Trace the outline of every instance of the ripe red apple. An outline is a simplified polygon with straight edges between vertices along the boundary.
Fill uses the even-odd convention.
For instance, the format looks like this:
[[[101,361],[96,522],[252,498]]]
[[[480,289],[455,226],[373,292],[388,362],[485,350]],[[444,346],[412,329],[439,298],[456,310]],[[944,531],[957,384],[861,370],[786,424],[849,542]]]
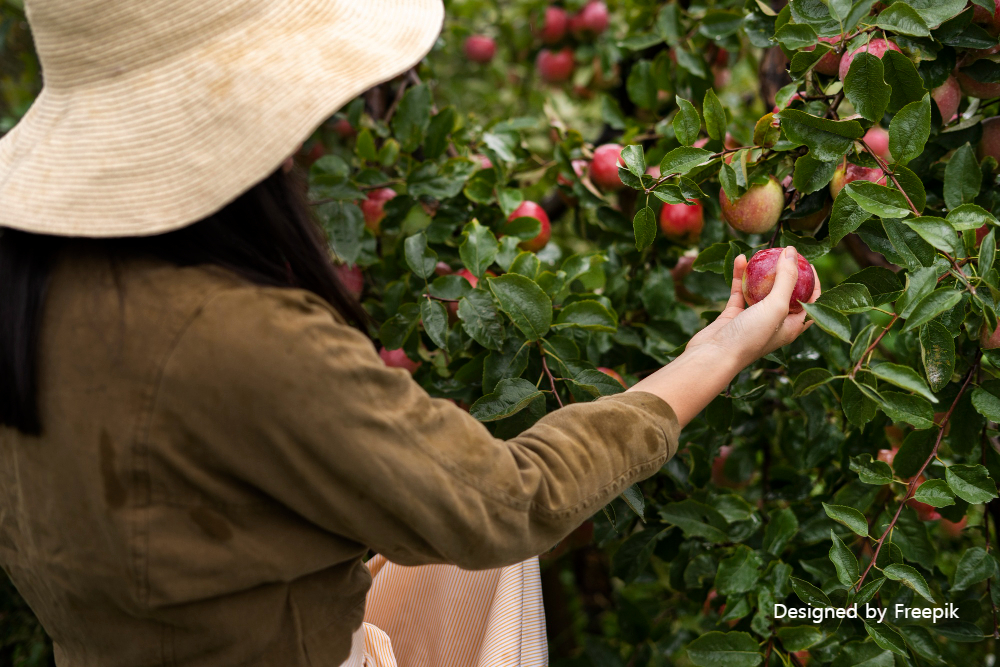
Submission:
[[[889,148],[889,133],[881,127],[876,125],[870,128],[866,133],[864,137],[864,141],[878,157],[885,161],[891,160]]]
[[[868,53],[881,59],[887,51],[900,51],[899,47],[892,42],[881,38],[874,38],[864,45],[844,55],[840,62],[838,71],[840,80],[844,80],[855,57],[860,53]]]
[[[832,201],[828,199],[823,208],[803,217],[790,219],[787,221],[788,227],[794,231],[812,231],[816,229],[825,221],[832,211]]]
[[[536,66],[542,79],[551,83],[564,82],[570,78],[574,69],[574,55],[572,50],[567,47],[559,51],[544,49],[539,52],[536,62]]]
[[[1000,116],[996,116],[987,119],[982,122],[982,127],[983,131],[982,138],[978,147],[978,152],[980,159],[987,157],[992,157],[1000,161]]]
[[[1000,83],[987,83],[978,81],[961,70],[957,70],[955,74],[957,80],[963,93],[967,95],[981,99],[985,99],[1000,96]]]
[[[764,299],[771,291],[774,285],[778,265],[782,252],[782,248],[772,248],[759,251],[748,262],[742,279],[742,291],[747,304],[752,306]],[[800,301],[807,302],[812,295],[815,285],[815,276],[812,265],[801,254],[797,254],[798,277],[789,302],[789,311],[795,313],[803,311]]]
[[[389,188],[381,188],[367,192],[367,198],[360,203],[360,207],[363,214],[366,226],[373,231],[377,233],[380,229],[381,222],[385,217],[385,213],[384,209],[385,203],[395,197],[398,194],[393,190]]]
[[[983,349],[995,349],[1000,348],[1000,328],[991,332],[986,322],[984,322],[980,331],[980,344]]]
[[[472,160],[480,164],[480,169],[490,169],[494,166],[492,162],[486,155],[480,154],[473,154],[468,157]]]
[[[974,22],[982,24],[991,35],[995,36],[1000,33],[1000,0],[994,0],[995,9],[992,14],[986,9],[973,3],[974,12],[973,17]]]
[[[890,449],[879,449],[877,456],[877,460],[884,462],[891,466],[893,462],[895,456],[898,451],[898,445]]]
[[[947,519],[943,518],[940,524],[939,524],[944,533],[953,539],[959,538],[967,524],[967,517],[963,516],[959,522],[953,522]]]
[[[589,164],[588,160],[579,159],[570,161],[575,174],[579,178],[583,178],[586,174]],[[569,179],[560,174],[557,177],[557,184],[570,187],[574,184]]]
[[[551,236],[551,226],[549,218],[544,209],[537,203],[530,201],[525,201],[512,212],[507,221],[512,221],[520,217],[529,217],[537,219],[541,224],[541,231],[535,238],[518,244],[521,249],[533,252],[537,252],[546,246]]]
[[[590,165],[590,175],[593,182],[602,189],[611,191],[620,189],[623,185],[618,172],[618,166],[623,146],[616,144],[606,144],[595,149],[593,159]]]
[[[598,367],[595,369],[607,375],[608,375],[619,382],[625,389],[629,388],[622,376],[618,373],[612,369],[605,367]]]
[[[449,264],[440,260],[436,265],[435,270],[435,274],[438,276],[444,276],[449,275],[453,273],[453,271]]]
[[[337,276],[344,288],[356,299],[360,299],[364,288],[364,281],[362,272],[360,267],[356,265],[349,267],[345,265],[335,265],[334,269]]]
[[[783,188],[772,175],[766,183],[754,185],[735,201],[731,203],[723,189],[720,189],[720,203],[723,216],[732,227],[746,233],[763,233],[773,228],[777,223],[784,207],[785,199]]]
[[[341,118],[335,122],[333,129],[341,138],[346,139],[350,138],[355,134],[355,130],[349,121],[345,118]]]
[[[839,35],[828,37],[819,37],[819,41],[830,45],[833,49],[820,58],[814,67],[815,71],[821,74],[832,76],[838,75],[842,55],[836,51],[836,47],[841,39]],[[810,51],[815,50],[815,45],[803,50]]]
[[[415,362],[410,359],[402,349],[388,350],[381,348],[379,354],[386,366],[393,368],[401,368],[406,370],[412,374],[422,365],[422,362]]]
[[[848,162],[845,164],[841,164],[835,172],[830,184],[830,191],[833,198],[835,199],[845,185],[854,181],[861,180],[868,181],[882,185],[886,185],[886,174],[879,168],[870,168],[864,167]]]
[[[495,55],[497,48],[495,40],[490,37],[483,35],[472,35],[466,39],[464,46],[464,51],[467,58],[471,61],[476,63],[483,64],[491,62]]]
[[[932,91],[931,95],[938,107],[944,123],[951,121],[957,114],[962,98],[962,92],[958,80],[953,76],[949,76],[943,84]]]
[[[583,37],[589,34],[595,36],[604,32],[609,24],[609,13],[607,5],[599,0],[591,0],[581,9],[579,13],[570,20],[569,29],[578,37]]]
[[[563,8],[556,6],[549,6],[545,9],[544,24],[540,32],[540,36],[543,42],[547,44],[559,43],[565,36],[569,26],[569,15]]]
[[[679,243],[692,244],[696,243],[700,237],[704,223],[703,205],[699,201],[694,201],[690,204],[673,204],[665,203],[661,209],[660,218],[660,227],[666,237]]]

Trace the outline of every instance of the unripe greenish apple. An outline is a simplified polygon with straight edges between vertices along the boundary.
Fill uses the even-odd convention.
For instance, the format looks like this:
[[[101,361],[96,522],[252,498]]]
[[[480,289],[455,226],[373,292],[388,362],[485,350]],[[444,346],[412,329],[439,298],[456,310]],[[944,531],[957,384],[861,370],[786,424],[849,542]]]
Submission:
[[[660,227],[666,237],[678,243],[691,244],[698,243],[704,224],[704,214],[702,204],[696,200],[689,204],[676,204],[664,203],[660,213]]]
[[[982,137],[978,147],[978,154],[980,159],[987,157],[992,157],[1000,161],[1000,116],[995,116],[982,121]]]
[[[745,269],[742,282],[742,292],[747,303],[751,306],[763,300],[771,291],[775,282],[779,263],[783,250],[782,248],[769,248],[758,252],[751,258]],[[808,302],[815,288],[815,276],[812,265],[801,254],[797,254],[798,277],[789,302],[789,311],[794,313],[801,312],[803,308],[799,302]]]
[[[616,144],[606,144],[595,149],[589,172],[592,182],[603,190],[616,190],[624,186],[617,171],[623,146]]]
[[[868,53],[881,59],[883,58],[885,53],[889,51],[900,51],[899,47],[892,42],[881,38],[874,38],[864,45],[844,55],[840,62],[838,71],[840,80],[844,81],[854,59],[859,53]]]
[[[540,233],[534,238],[523,242],[518,245],[521,249],[533,252],[537,252],[547,245],[551,236],[551,226],[549,217],[543,208],[537,203],[530,201],[525,201],[512,212],[508,219],[509,222],[521,217],[529,217],[537,219],[541,225]]]
[[[735,201],[730,202],[723,189],[720,189],[720,203],[723,216],[733,228],[746,233],[763,233],[773,228],[779,220],[785,204],[784,190],[772,175],[766,183],[754,185]]]
[[[949,76],[943,84],[932,91],[931,95],[937,105],[944,123],[951,121],[957,114],[962,98],[962,92],[958,80],[953,76]]]

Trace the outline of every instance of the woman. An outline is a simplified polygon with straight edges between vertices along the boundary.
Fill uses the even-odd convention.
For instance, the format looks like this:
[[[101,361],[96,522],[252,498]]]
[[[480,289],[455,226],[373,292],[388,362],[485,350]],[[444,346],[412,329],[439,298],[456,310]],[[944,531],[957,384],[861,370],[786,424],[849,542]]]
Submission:
[[[788,302],[797,274],[794,250],[787,250],[770,297],[745,311],[738,286],[746,261],[738,257],[729,307],[675,361],[623,394],[558,410],[512,441],[496,441],[479,422],[447,401],[432,399],[403,371],[386,368],[359,326],[365,315],[342,289],[301,196],[280,165],[293,148],[347,99],[415,64],[433,44],[442,21],[440,0],[169,0],[27,0],[26,5],[45,73],[46,88],[28,115],[0,144],[0,561],[52,636],[59,666],[360,665],[363,660],[362,620],[371,574],[362,559],[371,548],[400,565],[447,563],[473,570],[514,564],[548,549],[629,485],[656,472],[676,449],[678,431],[709,403],[745,365],[795,338],[805,329],[804,314],[789,315]]]

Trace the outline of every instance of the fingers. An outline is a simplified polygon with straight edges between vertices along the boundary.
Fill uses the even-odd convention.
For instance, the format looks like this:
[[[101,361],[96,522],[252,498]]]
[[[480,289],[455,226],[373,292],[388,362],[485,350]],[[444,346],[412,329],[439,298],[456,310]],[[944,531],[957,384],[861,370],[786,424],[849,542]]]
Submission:
[[[779,258],[776,270],[775,282],[769,294],[762,302],[768,304],[770,308],[787,314],[792,293],[798,278],[798,270],[797,253],[793,246],[787,246]]]
[[[742,279],[748,261],[744,255],[739,255],[735,259],[731,289],[731,294],[725,309],[735,308],[741,310],[744,308],[745,303],[742,290]]]
[[[809,300],[809,303],[813,303],[818,299],[822,292],[820,281],[818,274],[814,265],[812,268],[814,275],[814,289],[812,294]]]

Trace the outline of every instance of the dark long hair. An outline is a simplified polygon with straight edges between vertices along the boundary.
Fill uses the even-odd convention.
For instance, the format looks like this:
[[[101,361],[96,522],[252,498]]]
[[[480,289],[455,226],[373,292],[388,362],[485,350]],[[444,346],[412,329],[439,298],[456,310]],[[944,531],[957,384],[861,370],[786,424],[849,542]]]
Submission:
[[[322,231],[311,216],[299,176],[278,170],[221,210],[199,222],[173,232],[151,237],[80,240],[26,233],[4,228],[0,230],[0,424],[34,436],[41,433],[38,399],[39,344],[46,291],[56,252],[68,243],[107,249],[111,258],[138,254],[151,255],[179,266],[214,265],[225,268],[259,285],[305,288],[326,300],[348,321],[364,331],[368,317],[356,299],[347,292],[336,275]]]

